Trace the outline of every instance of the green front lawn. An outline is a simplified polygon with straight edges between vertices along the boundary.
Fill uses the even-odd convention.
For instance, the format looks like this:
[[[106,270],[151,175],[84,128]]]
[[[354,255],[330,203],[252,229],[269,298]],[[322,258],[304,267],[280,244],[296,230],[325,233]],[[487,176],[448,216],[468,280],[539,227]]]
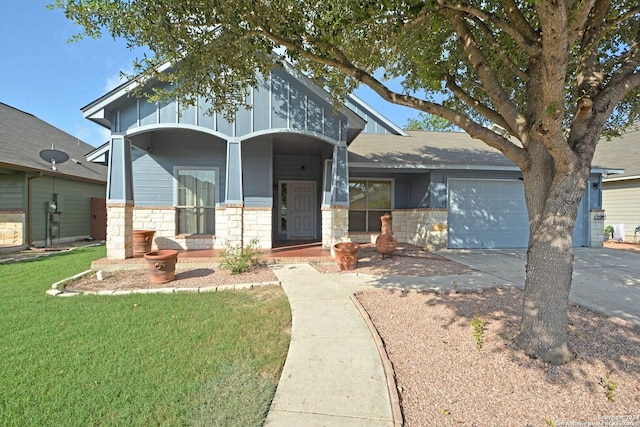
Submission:
[[[0,426],[87,426],[91,425],[138,426],[155,425],[249,426],[263,423],[284,363],[289,343],[290,309],[285,295],[279,287],[267,287],[246,291],[232,291],[204,294],[52,297],[44,293],[53,283],[89,268],[91,260],[106,256],[104,246],[77,250],[36,260],[0,266]]]

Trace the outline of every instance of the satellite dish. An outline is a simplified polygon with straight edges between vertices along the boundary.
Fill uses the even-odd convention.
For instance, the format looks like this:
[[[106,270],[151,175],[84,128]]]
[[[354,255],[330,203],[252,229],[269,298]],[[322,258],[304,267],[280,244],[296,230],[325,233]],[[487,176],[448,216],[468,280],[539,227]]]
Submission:
[[[47,149],[40,151],[39,156],[44,160],[51,163],[51,170],[57,171],[56,164],[61,164],[65,162],[69,159],[69,155],[62,151],[54,149]]]

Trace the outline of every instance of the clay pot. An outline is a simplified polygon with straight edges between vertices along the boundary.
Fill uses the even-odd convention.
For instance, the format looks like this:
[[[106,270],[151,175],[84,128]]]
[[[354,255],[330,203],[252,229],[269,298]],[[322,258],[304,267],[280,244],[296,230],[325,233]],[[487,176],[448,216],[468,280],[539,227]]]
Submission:
[[[175,266],[177,259],[178,251],[174,250],[158,250],[144,254],[144,257],[147,262],[150,278],[153,283],[160,284],[167,283],[173,280],[175,276]]]
[[[389,255],[393,254],[397,246],[397,238],[393,235],[392,228],[392,218],[391,214],[387,213],[381,216],[381,220],[382,224],[381,229],[381,234],[377,237],[376,242],[376,247],[378,251],[382,256]]]
[[[336,260],[338,267],[339,271],[350,271],[355,269],[357,265],[359,246],[358,244],[349,242],[342,242],[334,245],[334,249]]]
[[[133,230],[133,244],[134,256],[140,256],[146,253],[151,251],[151,246],[153,241],[153,237],[156,231],[153,230]]]

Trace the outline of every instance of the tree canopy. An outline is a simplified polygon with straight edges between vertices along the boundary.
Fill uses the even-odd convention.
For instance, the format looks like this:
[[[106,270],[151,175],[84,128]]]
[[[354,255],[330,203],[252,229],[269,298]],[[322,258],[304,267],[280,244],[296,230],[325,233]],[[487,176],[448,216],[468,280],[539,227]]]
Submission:
[[[441,117],[421,112],[414,118],[409,118],[403,128],[404,130],[415,131],[451,131],[455,129],[455,126],[447,120]]]
[[[198,95],[211,100],[215,109],[233,111],[244,99],[246,88],[257,84],[259,74],[265,75],[283,59],[330,91],[339,102],[360,83],[371,87],[382,99],[442,118],[503,153],[521,168],[528,211],[530,236],[525,286],[524,315],[518,342],[527,354],[558,364],[571,359],[566,336],[566,314],[573,262],[571,235],[591,167],[593,155],[601,135],[612,135],[638,120],[640,113],[640,6],[636,0],[180,0],[55,0],[55,5],[64,9],[67,17],[83,27],[82,36],[98,37],[105,33],[126,39],[132,46],[147,46],[155,55],[140,59],[135,70],[143,76],[173,83],[168,92],[159,91],[158,96],[174,96],[195,104]],[[403,91],[394,91],[385,85],[386,79],[401,79]],[[159,64],[172,63],[168,72],[157,73]],[[492,123],[507,131],[493,132]]]

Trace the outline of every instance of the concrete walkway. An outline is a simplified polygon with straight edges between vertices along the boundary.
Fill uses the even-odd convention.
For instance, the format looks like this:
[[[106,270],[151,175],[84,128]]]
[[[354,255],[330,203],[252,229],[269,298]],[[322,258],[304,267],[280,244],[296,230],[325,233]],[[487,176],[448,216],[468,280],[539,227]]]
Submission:
[[[376,276],[353,274],[321,274],[308,264],[283,264],[273,268],[288,296],[292,311],[292,336],[289,352],[266,424],[271,427],[316,426],[394,426],[393,409],[382,363],[374,340],[364,320],[350,298],[353,293],[368,288],[443,289],[458,289],[503,286],[524,287],[526,250],[449,250],[438,254],[477,270],[469,274],[425,277]],[[570,299],[593,310],[622,318],[640,325],[640,253],[608,249],[593,249],[581,248],[575,250],[574,276]],[[400,415],[395,420],[401,422]]]
[[[287,294],[292,309],[292,335],[289,351],[271,408],[266,423],[269,427],[300,426],[393,426],[392,410],[383,366],[373,338],[364,320],[350,299],[350,295],[364,287],[355,280],[341,280],[343,276],[322,274],[307,264],[277,265],[274,270]]]

